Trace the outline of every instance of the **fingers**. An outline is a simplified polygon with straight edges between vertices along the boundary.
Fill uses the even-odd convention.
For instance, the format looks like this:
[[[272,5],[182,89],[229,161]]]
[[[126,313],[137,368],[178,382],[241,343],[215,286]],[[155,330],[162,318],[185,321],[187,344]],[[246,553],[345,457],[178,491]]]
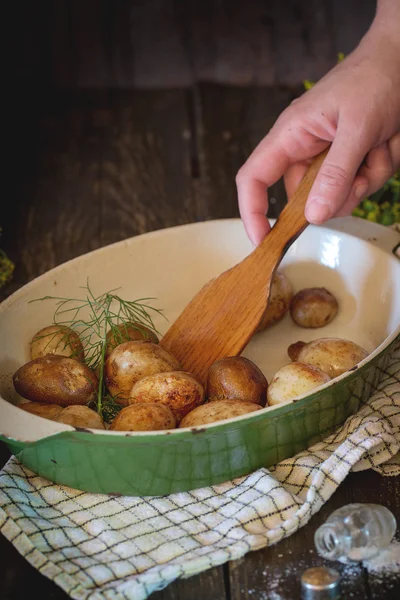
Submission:
[[[375,192],[384,186],[386,182],[396,171],[400,166],[400,133],[394,136],[388,141],[372,149],[368,154],[365,163],[361,168],[358,175],[355,180],[350,195],[335,216],[345,216],[350,214],[363,198]],[[361,196],[355,194],[356,188]]]
[[[348,134],[339,128],[328,154],[320,170],[312,187],[306,206],[305,214],[307,219],[310,223],[317,224],[323,223],[337,213],[350,195],[357,172],[368,150],[365,146],[356,136]],[[353,192],[354,198],[361,198],[363,191],[362,187],[355,187]]]

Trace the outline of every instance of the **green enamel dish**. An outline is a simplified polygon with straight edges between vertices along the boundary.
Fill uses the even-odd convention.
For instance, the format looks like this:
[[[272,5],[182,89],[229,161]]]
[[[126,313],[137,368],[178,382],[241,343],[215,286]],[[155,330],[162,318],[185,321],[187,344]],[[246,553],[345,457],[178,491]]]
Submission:
[[[297,453],[331,433],[362,405],[381,379],[394,347],[400,340],[400,262],[398,258],[400,235],[397,231],[353,217],[333,220],[321,227],[309,226],[289,249],[280,266],[291,282],[295,291],[305,287],[323,286],[331,290],[338,299],[340,308],[337,317],[322,330],[299,329],[288,314],[278,323],[254,336],[243,353],[260,367],[269,381],[277,370],[289,361],[287,349],[291,343],[325,337],[347,338],[363,346],[370,353],[356,368],[326,383],[311,394],[243,416],[197,428],[145,433],[81,430],[22,411],[17,405],[23,400],[14,392],[12,374],[29,359],[29,341],[39,329],[51,324],[55,306],[49,301],[29,302],[45,296],[80,297],[80,289],[88,283],[96,295],[117,288],[124,299],[153,297],[171,323],[205,283],[246,256],[252,249],[239,219],[220,220],[186,225],[145,234],[102,248],[61,265],[27,284],[0,305],[0,437],[21,462],[35,473],[57,483],[90,492],[124,495],[162,495],[217,484],[274,464]],[[160,317],[155,323],[162,334],[169,323]]]

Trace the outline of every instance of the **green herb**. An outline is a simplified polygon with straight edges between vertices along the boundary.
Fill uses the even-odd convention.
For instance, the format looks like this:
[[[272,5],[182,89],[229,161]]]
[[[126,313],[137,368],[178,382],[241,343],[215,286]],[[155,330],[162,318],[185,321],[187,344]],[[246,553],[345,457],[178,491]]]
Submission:
[[[13,274],[14,270],[14,264],[0,248],[0,287],[4,286],[11,278]]]
[[[146,298],[130,301],[125,300],[116,294],[114,289],[95,297],[87,281],[87,285],[82,288],[85,292],[85,298],[67,298],[48,296],[33,300],[31,302],[51,300],[56,302],[56,307],[53,317],[53,324],[71,328],[78,334],[85,352],[85,361],[89,367],[96,370],[99,381],[97,397],[97,411],[102,417],[105,413],[110,414],[117,409],[111,407],[116,401],[111,401],[104,384],[104,366],[108,331],[118,342],[129,338],[117,327],[124,323],[135,323],[138,327],[142,326],[146,327],[159,335],[152,318],[152,314],[158,314],[165,318],[162,311],[151,306],[149,302],[156,298]]]
[[[385,183],[385,185],[369,197],[363,199],[357,207],[353,211],[352,215],[387,226],[392,225],[396,223],[400,223],[400,169]],[[305,79],[303,83],[305,90],[311,89],[316,83]],[[346,56],[342,53],[338,53],[338,63],[342,62]]]

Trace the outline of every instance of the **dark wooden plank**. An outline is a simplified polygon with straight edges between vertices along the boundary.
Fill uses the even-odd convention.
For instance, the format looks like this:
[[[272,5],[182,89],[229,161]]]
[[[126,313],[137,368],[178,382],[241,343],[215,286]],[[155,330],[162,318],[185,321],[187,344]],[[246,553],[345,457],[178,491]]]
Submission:
[[[182,90],[154,91],[115,92],[111,95],[110,108],[105,118],[108,119],[107,133],[102,142],[102,162],[100,182],[102,245],[148,231],[190,222],[197,220],[196,205],[192,197],[190,163],[190,146],[191,134],[187,108],[187,92]]]
[[[370,502],[383,504],[393,511],[399,522],[400,516],[400,478],[384,478],[372,471],[367,471],[349,475],[331,498],[311,520],[307,525],[291,536],[272,546],[249,554],[243,560],[230,563],[230,585],[232,592],[232,600],[251,600],[255,598],[274,600],[290,600],[299,596],[301,575],[305,569],[315,566],[330,566],[341,572],[341,582],[344,598],[358,600],[396,600],[400,587],[400,580],[387,577],[383,580],[372,573],[368,574],[362,566],[353,565],[349,566],[337,562],[325,561],[316,553],[313,540],[314,533],[317,527],[324,522],[333,510],[351,502]]]
[[[225,218],[238,216],[237,192],[235,181],[236,173],[258,143],[267,133],[279,115],[303,89],[299,88],[254,87],[245,88],[205,84],[200,86],[199,101],[202,115],[202,123],[198,132],[199,156],[202,174],[209,192],[203,194],[203,211],[207,218]],[[276,217],[284,206],[286,199],[282,182],[270,188],[271,205],[268,215],[272,218]]]
[[[346,0],[339,0],[330,3],[330,8],[332,21],[334,45],[335,53],[341,52],[348,54],[355,48],[363,36],[369,28],[375,14],[376,4],[376,0],[353,0],[349,2]]]

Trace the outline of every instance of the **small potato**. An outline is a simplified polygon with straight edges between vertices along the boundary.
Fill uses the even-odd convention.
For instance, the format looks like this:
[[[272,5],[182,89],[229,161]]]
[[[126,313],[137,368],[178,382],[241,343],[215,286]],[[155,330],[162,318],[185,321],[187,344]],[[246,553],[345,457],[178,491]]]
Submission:
[[[261,409],[259,405],[252,402],[245,402],[238,400],[220,400],[201,405],[186,415],[182,420],[180,424],[180,428],[185,427],[195,427],[219,421],[236,417],[245,414],[257,411]]]
[[[71,405],[61,410],[55,421],[73,426],[77,428],[106,429],[102,418],[98,413],[87,406],[77,406]]]
[[[356,366],[359,362],[365,358],[368,354],[363,348],[351,341],[337,338],[321,338],[307,343],[300,351],[297,358],[298,362],[310,364],[319,368],[333,378]]]
[[[19,408],[25,411],[50,420],[56,420],[56,418],[60,413],[63,409],[63,407],[58,405],[35,402],[27,402],[19,405]]]
[[[185,415],[204,402],[205,396],[204,388],[198,380],[189,373],[181,371],[173,371],[154,374],[143,378],[136,382],[132,388],[129,395],[129,404],[142,403],[160,403],[169,407],[173,413],[178,423]]]
[[[132,322],[120,323],[112,329],[109,330],[106,336],[107,346],[106,344],[105,359],[109,356],[115,347],[124,342],[129,341],[143,341],[147,340],[155,343],[159,342],[158,336],[149,328],[139,323]]]
[[[311,288],[305,288],[297,292],[293,297],[290,304],[290,314],[294,322],[298,325],[305,328],[319,328],[324,326],[331,322],[337,314],[338,310],[338,303],[333,294],[323,287],[313,287]]]
[[[176,420],[171,410],[164,404],[140,403],[130,405],[122,409],[117,415],[112,422],[109,429],[117,431],[153,431],[174,429],[176,426]]]
[[[18,394],[31,401],[66,406],[73,404],[86,404],[95,399],[97,393],[98,381],[93,371],[85,364],[74,359],[56,355],[48,355],[33,360],[23,365],[14,373],[13,380],[14,387]]]
[[[294,343],[289,346],[287,352],[289,357],[293,362],[297,362],[299,354],[301,350],[305,345],[306,343],[302,341],[299,341]]]
[[[144,377],[158,373],[170,371],[182,371],[181,366],[177,359],[159,345],[148,341],[128,341],[117,346],[112,352],[106,362],[104,370],[105,376],[105,383],[110,393],[115,397],[115,401],[122,405],[127,405],[130,392],[134,384]]]
[[[51,325],[40,330],[35,334],[30,343],[30,352],[31,360],[44,356],[52,354],[74,358],[84,362],[84,351],[83,346],[77,333],[70,328],[62,325]]]
[[[331,379],[329,376],[321,370],[311,365],[294,362],[280,368],[275,374],[269,386],[267,394],[268,405],[270,406],[282,403],[307,393],[322,385]]]
[[[245,357],[237,356],[223,358],[213,363],[209,369],[207,380],[207,397],[209,401],[215,401],[225,399],[232,399],[250,402],[265,406],[266,402],[266,393],[268,386],[268,381],[260,369],[251,361]]]
[[[268,306],[263,316],[257,329],[257,331],[261,331],[279,321],[283,318],[288,311],[293,294],[293,291],[291,283],[287,277],[287,276],[277,270],[272,281]]]

